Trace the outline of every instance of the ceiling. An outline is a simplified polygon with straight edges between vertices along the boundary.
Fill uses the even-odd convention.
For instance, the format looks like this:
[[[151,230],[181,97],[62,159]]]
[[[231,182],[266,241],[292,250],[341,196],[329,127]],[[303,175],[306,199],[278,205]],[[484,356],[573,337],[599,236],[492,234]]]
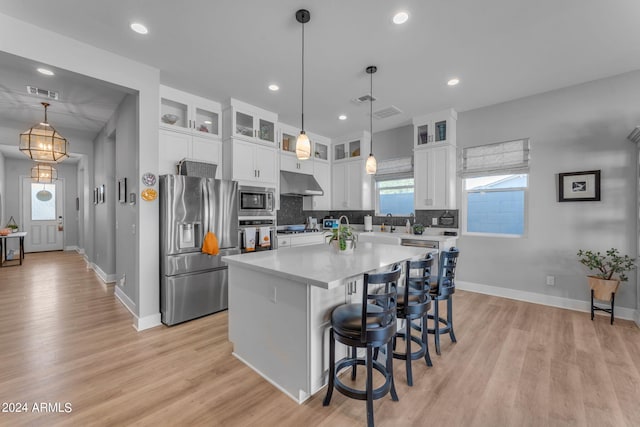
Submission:
[[[460,0],[326,0],[319,2],[289,0],[192,0],[188,2],[160,2],[149,0],[116,0],[97,2],[74,0],[4,0],[0,5],[0,12],[160,69],[163,84],[224,103],[230,97],[279,113],[280,121],[300,127],[301,91],[301,25],[294,19],[296,9],[308,8],[312,19],[305,26],[305,129],[330,137],[369,128],[369,104],[355,104],[352,99],[369,93],[369,78],[364,69],[369,65],[379,66],[373,78],[374,111],[395,105],[403,114],[373,121],[374,132],[409,123],[411,117],[451,107],[463,111],[640,69],[640,2],[630,0],[586,1]],[[68,74],[69,81],[58,88],[69,101],[59,113],[79,118],[77,126],[95,129],[104,118],[97,110],[109,110],[124,92],[117,89],[105,101],[103,82],[92,84],[84,77]],[[4,90],[7,67],[14,66],[14,74],[32,73],[29,83],[51,87],[50,81],[36,75],[17,60],[8,65],[0,55],[0,88]],[[0,119],[27,120],[25,111],[8,111],[2,100]],[[128,24],[137,19],[150,29],[146,37],[132,32]],[[390,21],[395,11],[406,10],[411,17],[403,26]],[[280,85],[279,92],[271,92],[266,88],[271,82]],[[456,76],[461,84],[450,88],[446,82]],[[346,121],[336,120],[339,113],[349,116]],[[53,110],[49,120],[55,125]],[[11,88],[10,97],[18,97]]]

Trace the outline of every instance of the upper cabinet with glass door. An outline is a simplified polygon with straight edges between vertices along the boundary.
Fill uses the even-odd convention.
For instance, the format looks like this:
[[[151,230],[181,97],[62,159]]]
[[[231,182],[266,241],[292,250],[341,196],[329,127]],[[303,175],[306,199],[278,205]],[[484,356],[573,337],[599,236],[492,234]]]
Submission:
[[[457,112],[451,108],[446,110],[413,118],[414,132],[414,148],[432,146],[445,144],[456,145],[456,128]]]
[[[223,118],[224,126],[223,139],[237,138],[253,142],[260,142],[274,146],[278,143],[276,128],[278,117],[276,113],[267,111],[231,98],[223,111]]]
[[[215,138],[220,138],[221,110],[221,106],[219,103],[165,86],[160,86],[160,126],[165,129],[195,134],[199,136]]]
[[[344,136],[335,139],[332,146],[333,150],[333,160],[337,161],[353,159],[359,159],[368,156],[370,149],[370,132],[362,131]]]

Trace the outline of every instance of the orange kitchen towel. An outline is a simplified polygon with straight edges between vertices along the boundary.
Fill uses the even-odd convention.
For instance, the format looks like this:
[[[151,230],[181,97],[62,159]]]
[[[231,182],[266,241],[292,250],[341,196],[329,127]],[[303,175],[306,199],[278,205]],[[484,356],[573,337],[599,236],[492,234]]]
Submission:
[[[267,248],[271,246],[270,235],[270,227],[260,227],[259,232],[260,246],[264,248]]]
[[[211,232],[207,232],[203,244],[202,248],[202,252],[212,255],[219,255],[219,245],[218,240],[215,234]]]

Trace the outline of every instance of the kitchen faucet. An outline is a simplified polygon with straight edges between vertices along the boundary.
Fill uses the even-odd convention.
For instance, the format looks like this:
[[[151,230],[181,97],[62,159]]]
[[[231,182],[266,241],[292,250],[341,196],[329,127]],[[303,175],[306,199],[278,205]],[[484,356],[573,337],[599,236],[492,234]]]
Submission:
[[[393,223],[393,217],[391,213],[389,213],[385,216],[390,217],[390,232],[393,233],[391,232],[395,231],[395,227]]]

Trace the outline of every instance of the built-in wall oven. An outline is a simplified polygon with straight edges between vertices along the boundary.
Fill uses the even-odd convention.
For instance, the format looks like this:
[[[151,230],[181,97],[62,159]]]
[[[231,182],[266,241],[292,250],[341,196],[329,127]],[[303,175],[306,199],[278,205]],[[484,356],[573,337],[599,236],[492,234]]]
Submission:
[[[275,216],[275,188],[246,186],[238,186],[238,216]]]
[[[241,253],[254,252],[277,249],[277,237],[276,222],[274,218],[248,218],[239,218],[238,232],[239,236],[239,242]],[[266,244],[264,237],[265,234],[269,236],[268,244]]]

